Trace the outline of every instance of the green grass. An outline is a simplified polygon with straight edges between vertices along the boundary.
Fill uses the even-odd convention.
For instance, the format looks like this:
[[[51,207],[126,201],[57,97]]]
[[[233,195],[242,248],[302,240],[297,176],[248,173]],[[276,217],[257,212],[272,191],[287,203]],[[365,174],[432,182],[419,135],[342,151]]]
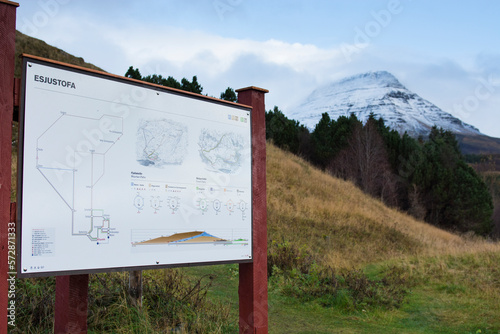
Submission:
[[[372,308],[348,310],[341,306],[325,307],[316,299],[306,301],[282,294],[281,285],[269,282],[269,333],[478,333],[500,333],[500,303],[497,298],[500,293],[500,280],[498,265],[500,258],[498,253],[484,253],[474,255],[421,258],[402,263],[391,261],[384,263],[372,264],[363,269],[370,277],[381,277],[387,269],[399,263],[400,268],[409,273],[409,277],[415,284],[400,308]],[[214,283],[209,294],[210,298],[231,305],[231,321],[237,322],[237,289],[238,281],[233,272],[234,265],[184,269],[191,275],[196,276],[210,272],[221,278],[220,283]]]
[[[229,264],[227,265],[217,265],[197,267],[191,267],[182,269],[185,274],[192,279],[204,276],[211,276],[214,278],[207,295],[209,299],[216,303],[220,303],[228,307],[227,328],[227,333],[238,333],[238,318],[239,312],[238,289],[239,276],[238,273],[239,264]]]

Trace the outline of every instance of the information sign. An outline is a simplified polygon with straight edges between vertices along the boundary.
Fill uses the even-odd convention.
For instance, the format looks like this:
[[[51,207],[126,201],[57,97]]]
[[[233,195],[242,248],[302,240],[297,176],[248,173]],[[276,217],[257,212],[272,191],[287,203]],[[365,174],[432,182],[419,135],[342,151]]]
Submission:
[[[20,205],[21,232],[18,271],[21,277],[186,265],[224,262],[247,262],[252,260],[251,111],[249,107],[78,68],[36,58],[24,58],[23,90],[21,106]]]

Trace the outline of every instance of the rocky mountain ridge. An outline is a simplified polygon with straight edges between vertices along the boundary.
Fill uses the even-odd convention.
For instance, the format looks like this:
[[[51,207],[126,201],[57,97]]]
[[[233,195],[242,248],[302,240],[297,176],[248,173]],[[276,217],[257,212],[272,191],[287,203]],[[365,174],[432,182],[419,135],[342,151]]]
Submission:
[[[387,71],[378,71],[355,75],[332,83],[319,88],[314,91],[297,107],[287,114],[291,118],[297,120],[311,129],[316,125],[324,111],[328,113],[333,120],[341,116],[348,116],[353,112],[362,122],[366,121],[371,113],[383,118],[387,125],[401,133],[405,132],[414,137],[427,136],[434,125],[438,126],[457,134],[468,136],[481,135],[480,131],[471,125],[467,124],[411,91],[399,82],[397,78]]]

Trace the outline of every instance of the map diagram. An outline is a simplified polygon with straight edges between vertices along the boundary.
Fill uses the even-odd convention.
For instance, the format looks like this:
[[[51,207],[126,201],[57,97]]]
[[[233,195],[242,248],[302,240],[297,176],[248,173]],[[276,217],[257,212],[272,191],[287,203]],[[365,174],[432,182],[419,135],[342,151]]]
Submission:
[[[96,195],[99,183],[106,174],[106,155],[123,135],[123,118],[110,115],[103,115],[98,118],[85,117],[61,112],[60,116],[36,139],[36,168],[63,201],[67,209],[71,211],[71,232],[73,236],[86,236],[90,240],[99,244],[108,243],[115,230],[110,225],[111,218],[96,202]]]
[[[202,129],[199,139],[199,154],[203,162],[208,170],[228,174],[237,174],[242,164],[243,156],[243,151],[246,147],[244,138],[240,135],[230,132],[226,132],[226,133],[214,130]]]
[[[150,167],[163,168],[167,165],[181,165],[187,153],[188,141],[187,127],[182,123],[167,119],[143,120],[139,121],[137,132],[137,139],[136,143],[137,155],[137,160],[141,165]]]

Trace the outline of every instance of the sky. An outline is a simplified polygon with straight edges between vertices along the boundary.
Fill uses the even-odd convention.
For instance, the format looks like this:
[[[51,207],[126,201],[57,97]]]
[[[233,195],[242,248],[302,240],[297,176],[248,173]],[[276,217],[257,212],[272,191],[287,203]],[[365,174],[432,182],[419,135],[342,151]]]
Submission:
[[[113,74],[124,75],[130,65],[139,69],[142,75],[159,74],[177,79],[197,77],[204,94],[217,97],[228,87],[235,89],[250,86],[256,86],[270,90],[266,97],[266,110],[278,106],[286,115],[316,88],[348,76],[371,71],[385,70],[391,72],[407,88],[488,135],[500,138],[500,6],[500,1],[492,0],[459,1],[443,0],[226,0],[18,0],[17,29],[25,34],[41,39]]]

